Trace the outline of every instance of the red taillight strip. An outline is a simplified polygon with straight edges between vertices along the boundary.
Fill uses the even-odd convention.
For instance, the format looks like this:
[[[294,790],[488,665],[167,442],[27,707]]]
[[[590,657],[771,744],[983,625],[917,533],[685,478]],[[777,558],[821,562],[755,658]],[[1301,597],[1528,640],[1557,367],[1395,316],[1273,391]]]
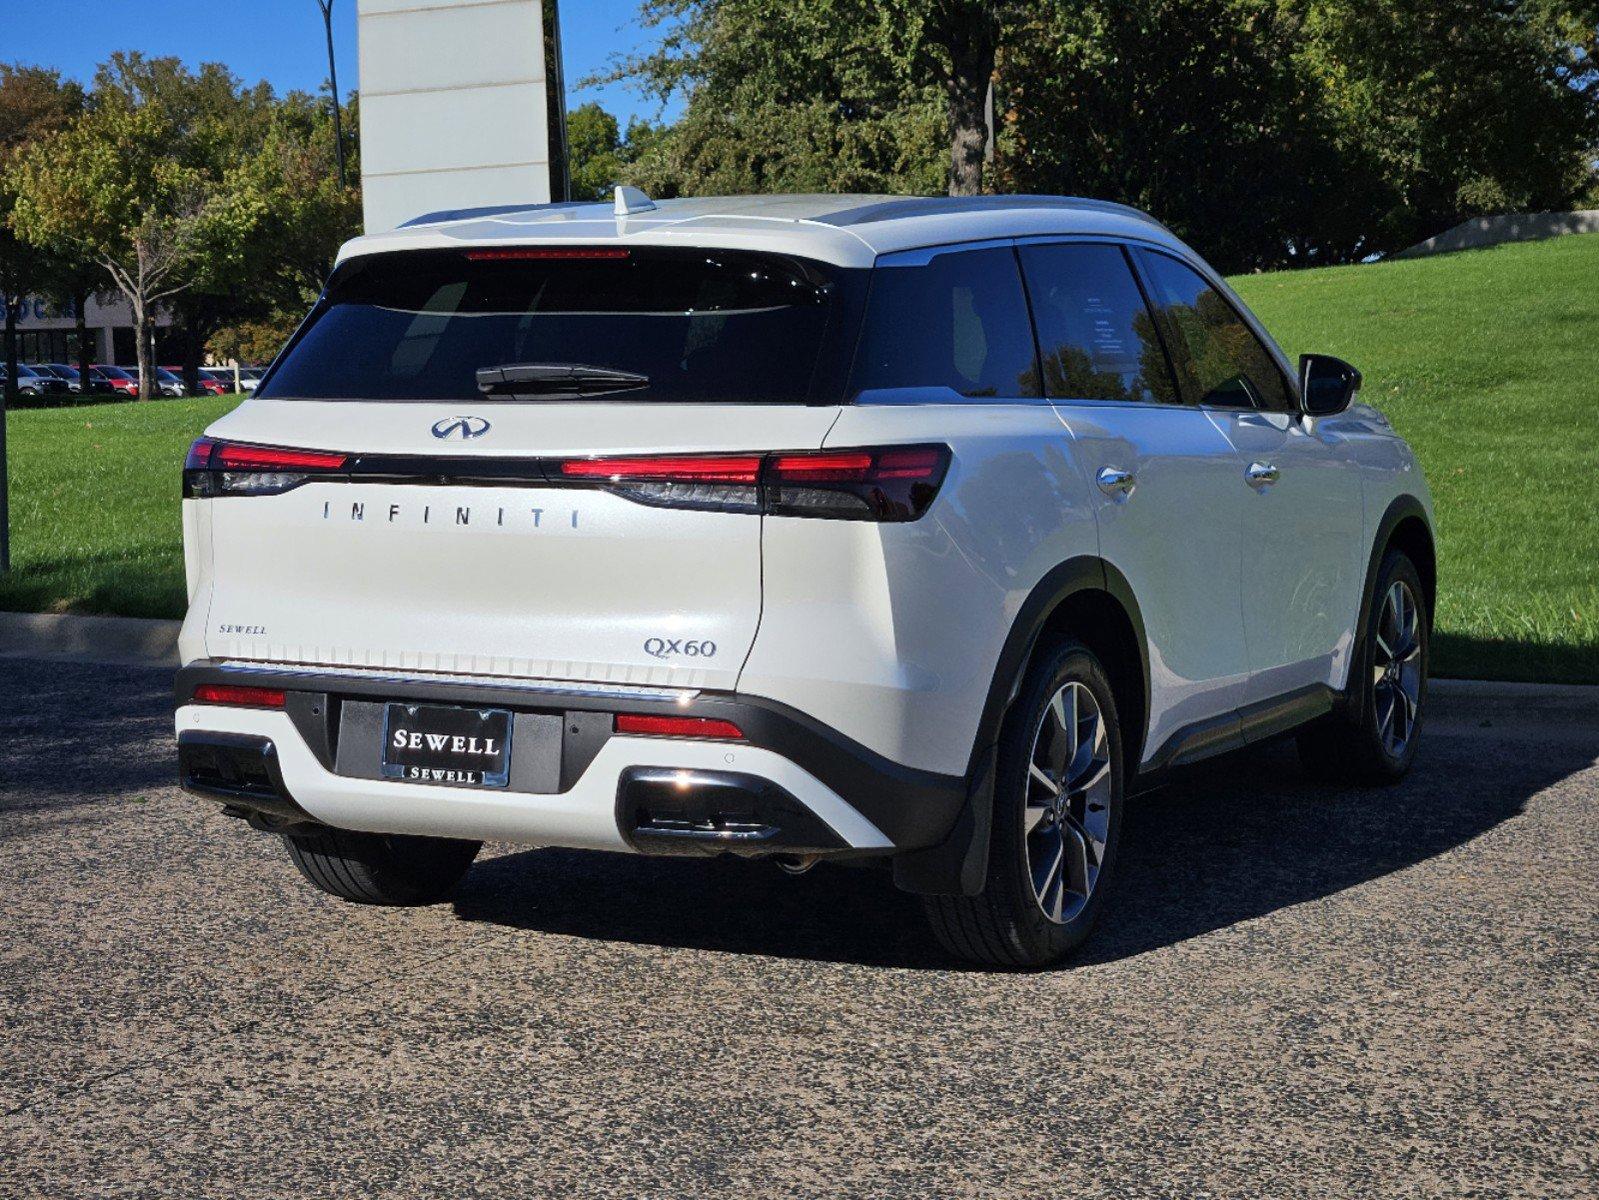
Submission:
[[[623,248],[592,247],[567,249],[557,248],[508,248],[473,250],[465,252],[465,257],[471,261],[541,260],[616,260],[630,258],[630,250]]]
[[[195,689],[192,700],[196,703],[246,707],[280,709],[285,706],[286,693],[282,690],[248,685],[220,684],[200,684]]]
[[[701,738],[725,740],[742,740],[744,736],[741,729],[730,721],[712,718],[665,716],[642,714],[617,714],[614,719],[614,729],[616,733],[649,736]]]
[[[237,471],[305,471],[338,470],[347,462],[348,456],[342,453],[247,445],[223,442],[214,444],[209,461],[210,468]]]
[[[560,463],[560,474],[566,478],[619,481],[680,480],[701,483],[756,484],[763,459],[755,455],[673,456],[661,456],[565,460]]]
[[[780,455],[773,460],[771,469],[778,478],[825,480],[855,480],[863,477],[873,466],[872,454],[864,452],[827,453]]]

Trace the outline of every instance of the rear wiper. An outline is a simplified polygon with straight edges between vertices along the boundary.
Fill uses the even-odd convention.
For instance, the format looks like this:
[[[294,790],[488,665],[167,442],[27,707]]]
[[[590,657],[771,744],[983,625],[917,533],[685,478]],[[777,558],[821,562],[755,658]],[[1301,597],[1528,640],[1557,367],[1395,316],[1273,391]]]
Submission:
[[[476,371],[477,388],[486,395],[514,398],[559,397],[588,397],[640,389],[650,386],[648,375],[575,363],[520,363],[481,368]]]

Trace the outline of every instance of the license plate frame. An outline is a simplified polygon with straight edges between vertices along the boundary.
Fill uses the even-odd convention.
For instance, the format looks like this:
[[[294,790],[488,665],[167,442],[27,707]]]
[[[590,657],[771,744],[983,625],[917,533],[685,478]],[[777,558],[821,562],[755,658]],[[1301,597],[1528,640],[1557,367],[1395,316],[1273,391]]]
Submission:
[[[407,783],[472,788],[505,788],[509,784],[514,716],[509,710],[426,703],[388,702],[385,706],[380,763],[383,777]]]

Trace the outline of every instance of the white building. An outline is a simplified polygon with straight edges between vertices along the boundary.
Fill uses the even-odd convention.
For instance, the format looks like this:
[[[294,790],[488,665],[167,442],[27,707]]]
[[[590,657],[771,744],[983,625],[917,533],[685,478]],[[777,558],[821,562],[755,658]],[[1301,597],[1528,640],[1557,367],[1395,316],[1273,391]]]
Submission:
[[[25,299],[20,307],[18,323],[20,361],[29,363],[52,362],[72,364],[78,362],[76,313],[70,308],[37,297]],[[136,360],[135,334],[131,309],[119,296],[102,299],[91,298],[85,307],[85,323],[90,345],[90,362],[132,365]],[[157,348],[161,346],[164,331],[171,325],[170,318],[163,314],[155,318]]]
[[[564,82],[562,78],[557,0],[358,0],[359,79],[364,217],[368,232],[390,229],[426,212],[472,207],[536,203],[566,198]]]

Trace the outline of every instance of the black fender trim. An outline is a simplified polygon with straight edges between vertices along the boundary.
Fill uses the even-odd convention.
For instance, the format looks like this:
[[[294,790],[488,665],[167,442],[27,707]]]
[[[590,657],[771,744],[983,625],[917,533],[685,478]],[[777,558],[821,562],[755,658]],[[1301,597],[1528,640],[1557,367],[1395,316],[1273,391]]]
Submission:
[[[1138,775],[1138,791],[1150,790],[1164,781],[1169,772],[1253,744],[1264,742],[1314,721],[1332,710],[1338,694],[1324,684],[1311,684],[1291,692],[1182,727],[1171,734]]]
[[[1424,506],[1418,498],[1407,493],[1397,496],[1388,506],[1379,522],[1372,543],[1363,590],[1348,683],[1338,699],[1339,706],[1355,720],[1363,717],[1362,709],[1366,689],[1351,686],[1367,668],[1364,658],[1374,599],[1373,590],[1383,559],[1398,526],[1407,519],[1415,518],[1423,524],[1434,543],[1432,526]],[[1435,596],[1428,596],[1427,617],[1429,628],[1432,622]]]
[[[1078,556],[1061,563],[1045,575],[1020,608],[1001,652],[982,713],[968,769],[966,799],[947,837],[925,850],[894,857],[894,880],[901,889],[922,894],[977,895],[985,883],[992,819],[998,740],[1003,721],[1021,686],[1027,665],[1052,614],[1069,596],[1086,591],[1104,591],[1120,604],[1134,627],[1143,678],[1144,711],[1140,716],[1139,730],[1148,730],[1149,666],[1147,640],[1141,613],[1128,580],[1114,566],[1095,556]],[[1135,769],[1142,753],[1141,734],[1127,750],[1128,761]]]

